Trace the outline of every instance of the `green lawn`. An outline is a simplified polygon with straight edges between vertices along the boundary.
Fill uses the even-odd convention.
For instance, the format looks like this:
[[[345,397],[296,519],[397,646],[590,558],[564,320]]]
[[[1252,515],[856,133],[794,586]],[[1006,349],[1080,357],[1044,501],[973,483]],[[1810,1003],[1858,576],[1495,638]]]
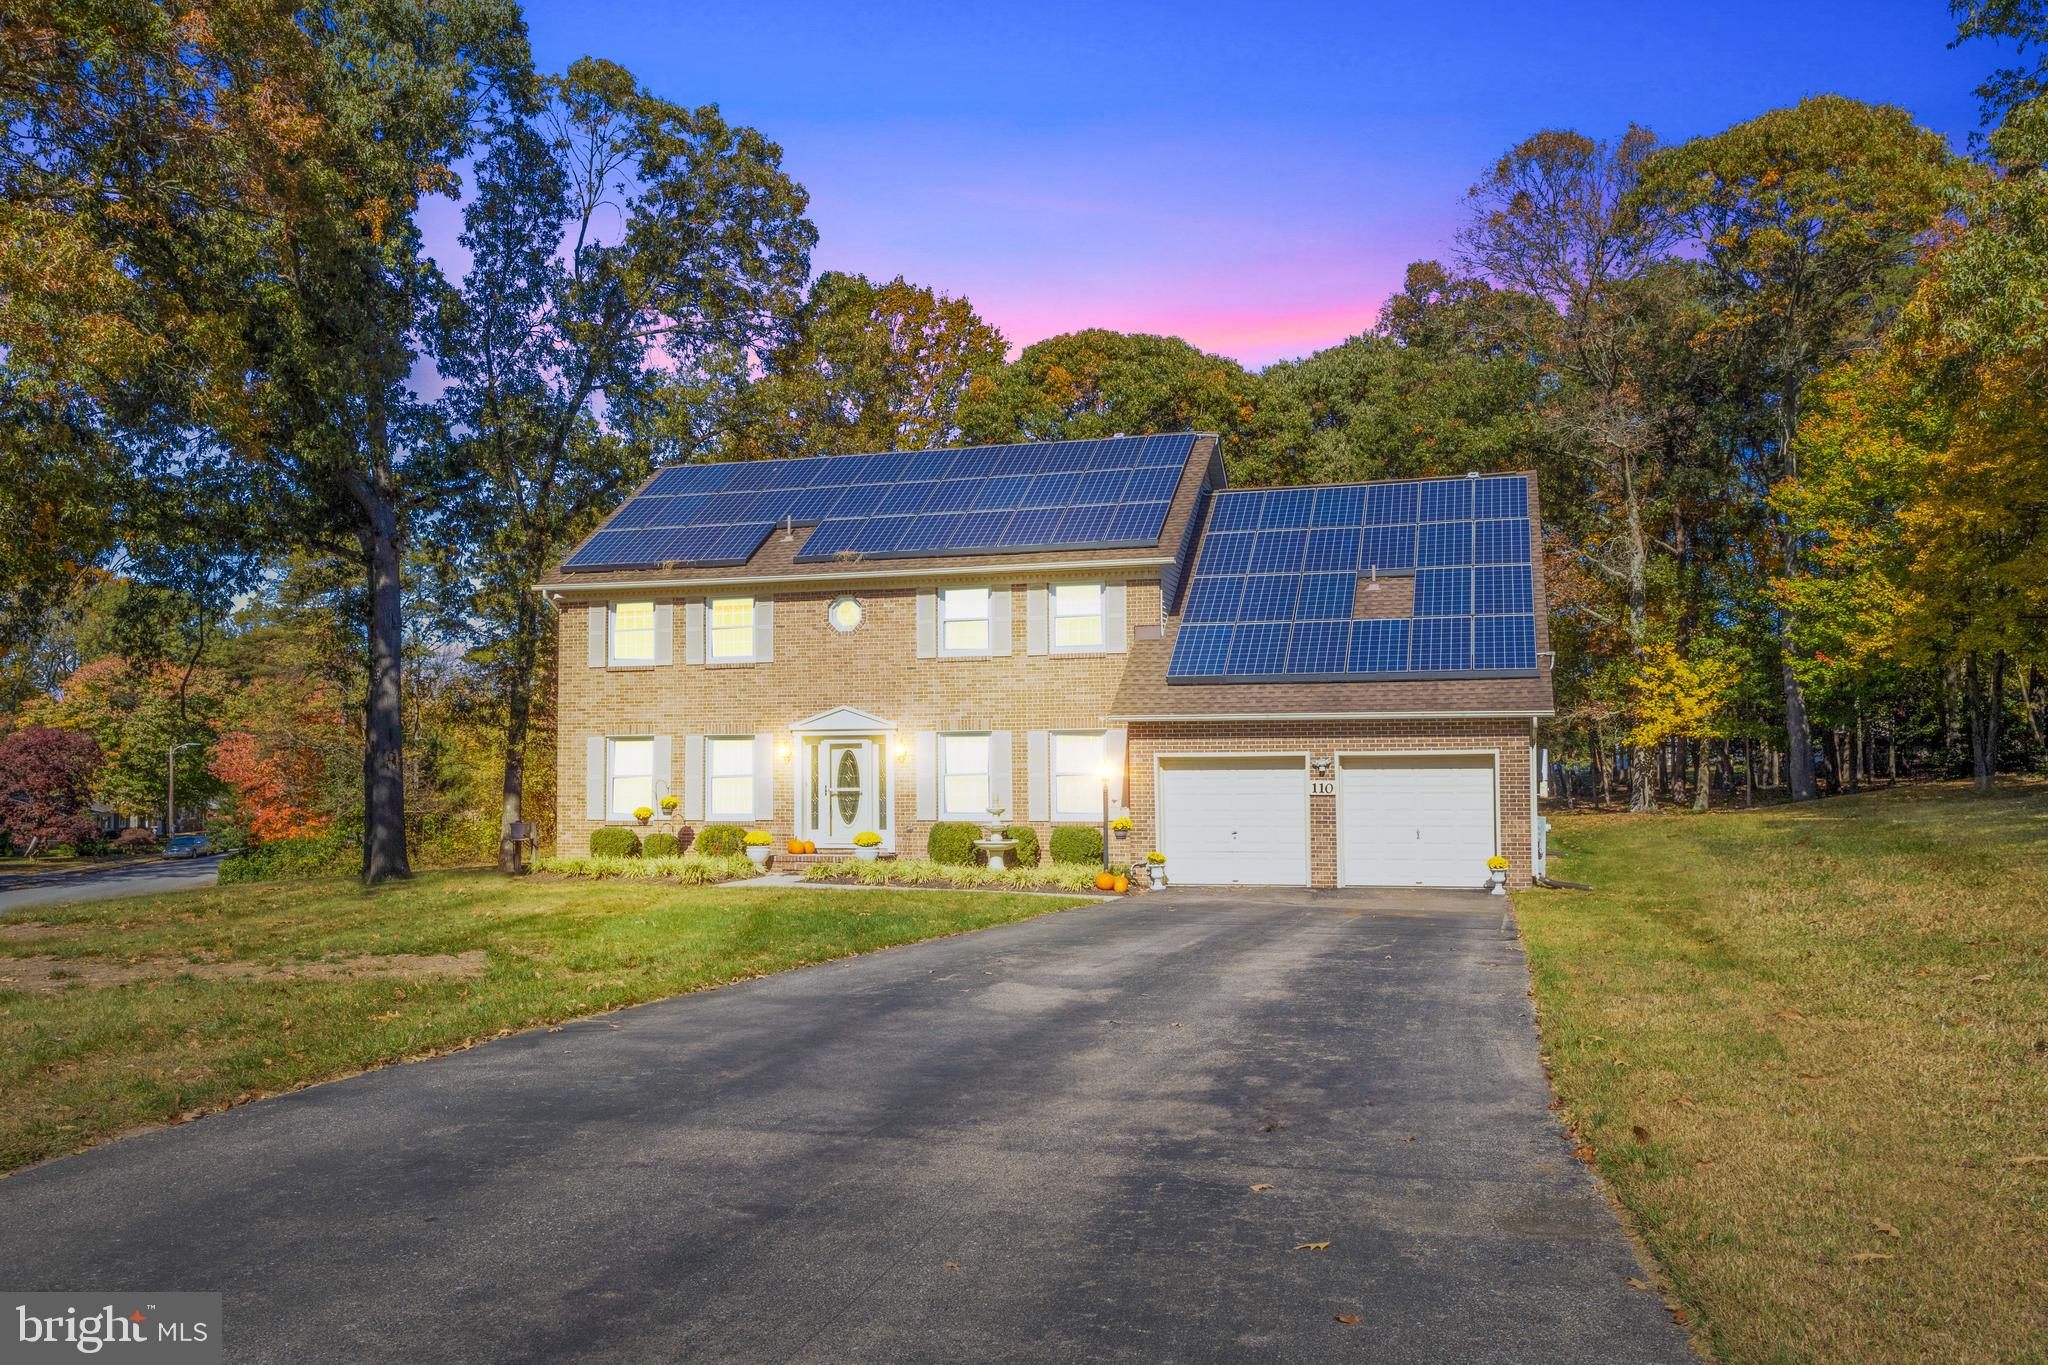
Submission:
[[[28,911],[0,922],[0,992],[0,1172],[128,1130],[530,1027],[869,950],[1021,919],[1082,903],[1038,896],[822,889],[746,891],[640,882],[508,880],[489,872],[448,872],[370,892],[349,881],[270,883]]]
[[[1704,1346],[1737,1361],[2048,1360],[2048,785],[2031,782],[1983,799],[1956,785],[1920,786],[1756,813],[1558,819],[1551,875],[1594,885],[1595,893],[1518,893],[1548,1061],[1567,1115],[1654,1254]]]

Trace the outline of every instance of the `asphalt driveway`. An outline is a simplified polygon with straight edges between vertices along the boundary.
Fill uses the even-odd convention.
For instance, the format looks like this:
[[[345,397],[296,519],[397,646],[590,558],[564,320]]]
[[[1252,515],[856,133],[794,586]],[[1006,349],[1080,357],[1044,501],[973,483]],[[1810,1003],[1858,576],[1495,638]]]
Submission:
[[[842,1360],[1681,1360],[1689,1352],[1657,1299],[1624,1283],[1641,1274],[1612,1214],[1548,1111],[1521,954],[1496,899],[1174,891],[793,972],[352,1078],[136,1138],[0,1180],[0,1282],[11,1288],[225,1291],[228,1358],[265,1361]]]

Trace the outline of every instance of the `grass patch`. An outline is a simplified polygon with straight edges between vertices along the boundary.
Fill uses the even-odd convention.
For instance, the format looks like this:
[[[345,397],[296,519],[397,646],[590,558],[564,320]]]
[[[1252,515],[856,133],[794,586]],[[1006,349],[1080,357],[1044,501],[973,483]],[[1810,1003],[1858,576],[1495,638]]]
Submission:
[[[1552,875],[1593,884],[1595,893],[1517,892],[1549,1065],[1566,1112],[1713,1351],[1730,1360],[2039,1359],[2048,1331],[2048,1121],[2048,786],[2032,782],[1984,799],[1945,783],[1746,814],[1555,818]]]
[[[33,924],[11,919],[0,936],[0,977],[14,972],[35,989],[0,988],[0,1171],[73,1150],[125,1130],[488,1039],[503,1033],[902,943],[1018,920],[1067,906],[1044,898],[683,887],[660,881],[507,879],[488,872],[446,872],[370,891],[347,880],[262,884],[33,910]]]
[[[1093,881],[1100,867],[1058,863],[996,870],[980,865],[956,865],[927,860],[909,859],[869,861],[851,858],[840,861],[809,865],[802,874],[806,881],[851,881],[870,886],[900,885],[905,886],[934,885],[977,889],[1050,890],[1083,891],[1098,895]]]

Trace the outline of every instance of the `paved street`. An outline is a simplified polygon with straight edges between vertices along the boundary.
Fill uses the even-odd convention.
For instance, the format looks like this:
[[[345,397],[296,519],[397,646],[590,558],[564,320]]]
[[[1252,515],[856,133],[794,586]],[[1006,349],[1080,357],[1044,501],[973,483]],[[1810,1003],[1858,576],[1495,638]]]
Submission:
[[[215,885],[221,860],[218,854],[199,858],[118,864],[88,871],[68,871],[15,879],[0,884],[0,917],[34,906],[193,889]]]
[[[1521,954],[1498,901],[1468,895],[1175,891],[797,971],[348,1079],[125,1141],[0,1180],[0,1259],[20,1287],[223,1290],[229,1359],[253,1361],[792,1361],[1167,1360],[1670,1361],[1689,1351],[1658,1299],[1624,1283],[1640,1271],[1605,1200],[1548,1111]]]

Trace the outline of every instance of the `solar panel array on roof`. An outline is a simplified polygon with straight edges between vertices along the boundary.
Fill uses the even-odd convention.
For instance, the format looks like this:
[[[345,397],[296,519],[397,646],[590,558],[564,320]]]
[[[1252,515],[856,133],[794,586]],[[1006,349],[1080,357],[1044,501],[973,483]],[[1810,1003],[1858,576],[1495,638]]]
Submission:
[[[788,525],[816,527],[796,557],[798,562],[1152,545],[1156,542],[1197,435],[1180,434],[783,460],[689,465],[662,470],[566,563],[568,571],[744,564],[775,528]]]
[[[1169,682],[1274,682],[1427,675],[1479,675],[1535,672],[1536,641],[1527,477],[1505,475],[1319,488],[1226,491],[1215,494],[1168,670]],[[1354,619],[1359,579],[1374,576],[1413,576],[1414,601],[1410,618]]]

